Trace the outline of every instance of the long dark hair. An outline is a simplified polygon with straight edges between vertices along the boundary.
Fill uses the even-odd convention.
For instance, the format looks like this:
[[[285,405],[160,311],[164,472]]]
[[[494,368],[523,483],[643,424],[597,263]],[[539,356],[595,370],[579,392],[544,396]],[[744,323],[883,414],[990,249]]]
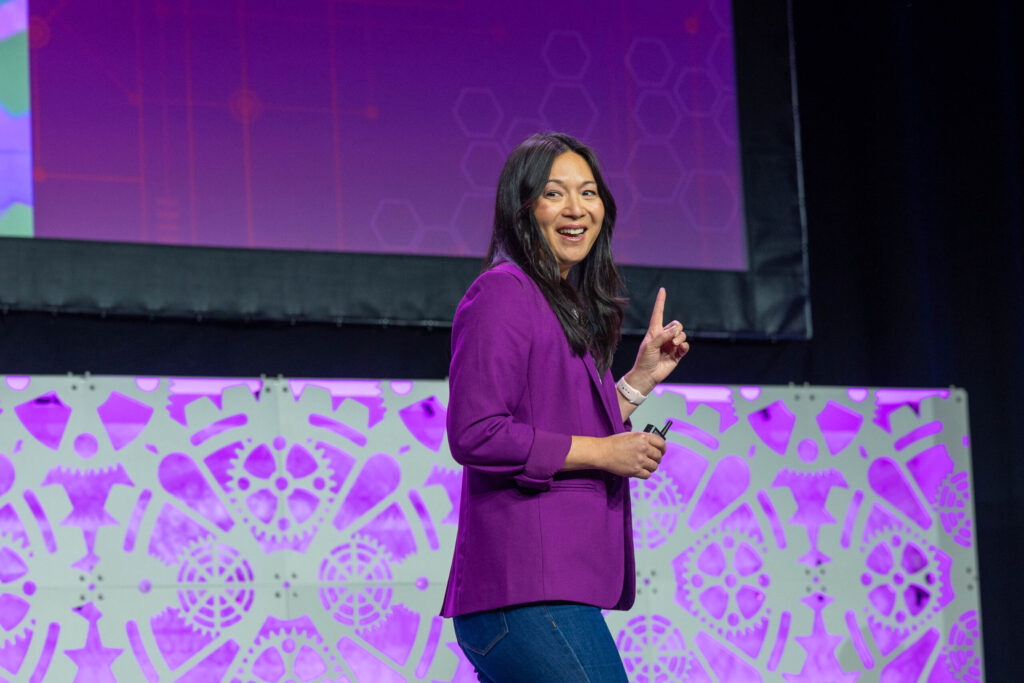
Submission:
[[[615,202],[603,178],[593,151],[573,137],[563,133],[544,133],[531,136],[514,149],[506,161],[498,182],[492,235],[485,265],[485,270],[505,261],[513,262],[534,280],[559,320],[570,346],[580,357],[589,349],[602,374],[610,365],[620,337],[625,299],[620,298],[622,284],[613,262],[610,245],[616,216]],[[576,152],[587,162],[593,174],[604,209],[604,217],[600,232],[592,248],[583,261],[572,268],[566,280],[561,277],[557,262],[535,219],[534,207],[548,181],[554,158],[568,151]]]

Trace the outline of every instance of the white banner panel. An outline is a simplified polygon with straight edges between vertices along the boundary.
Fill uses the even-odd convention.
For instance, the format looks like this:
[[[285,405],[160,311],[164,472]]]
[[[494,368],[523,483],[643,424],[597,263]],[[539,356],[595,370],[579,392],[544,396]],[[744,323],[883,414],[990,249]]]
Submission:
[[[0,675],[17,680],[216,681],[475,681],[439,611],[456,529],[460,477],[445,440],[447,385],[441,381],[409,381],[7,376],[0,383]],[[633,681],[981,681],[982,652],[966,397],[962,390],[665,385],[635,414],[635,424],[673,422],[663,466],[648,482],[633,481],[639,589],[635,609],[607,617]]]

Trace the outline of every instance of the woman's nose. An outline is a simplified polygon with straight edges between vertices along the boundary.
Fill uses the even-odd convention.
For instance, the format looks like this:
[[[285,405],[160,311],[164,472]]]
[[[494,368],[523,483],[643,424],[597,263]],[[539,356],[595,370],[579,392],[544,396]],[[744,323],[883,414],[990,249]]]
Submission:
[[[582,215],[582,203],[580,199],[577,195],[571,193],[567,197],[566,203],[563,211],[564,215],[577,217]]]

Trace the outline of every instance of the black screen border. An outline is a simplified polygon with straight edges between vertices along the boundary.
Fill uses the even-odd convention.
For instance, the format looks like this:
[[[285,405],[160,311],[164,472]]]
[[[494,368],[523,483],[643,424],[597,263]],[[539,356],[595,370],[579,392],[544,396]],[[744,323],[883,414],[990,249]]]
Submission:
[[[0,237],[0,310],[210,320],[279,321],[349,325],[449,327],[458,301],[481,267],[480,259],[399,255],[236,249]],[[632,304],[627,310],[624,333],[643,333],[657,287],[666,286],[672,299],[671,307],[693,337],[784,340],[811,339],[812,335],[791,0],[733,0],[741,157],[748,266],[746,272],[621,266]]]

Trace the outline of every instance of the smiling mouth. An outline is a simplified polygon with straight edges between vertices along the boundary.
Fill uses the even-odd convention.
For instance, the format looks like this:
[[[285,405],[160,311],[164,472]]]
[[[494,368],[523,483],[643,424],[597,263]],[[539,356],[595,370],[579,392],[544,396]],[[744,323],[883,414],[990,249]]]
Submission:
[[[571,241],[578,241],[582,239],[583,235],[586,231],[586,228],[578,226],[567,226],[556,230],[557,233],[564,238]]]

